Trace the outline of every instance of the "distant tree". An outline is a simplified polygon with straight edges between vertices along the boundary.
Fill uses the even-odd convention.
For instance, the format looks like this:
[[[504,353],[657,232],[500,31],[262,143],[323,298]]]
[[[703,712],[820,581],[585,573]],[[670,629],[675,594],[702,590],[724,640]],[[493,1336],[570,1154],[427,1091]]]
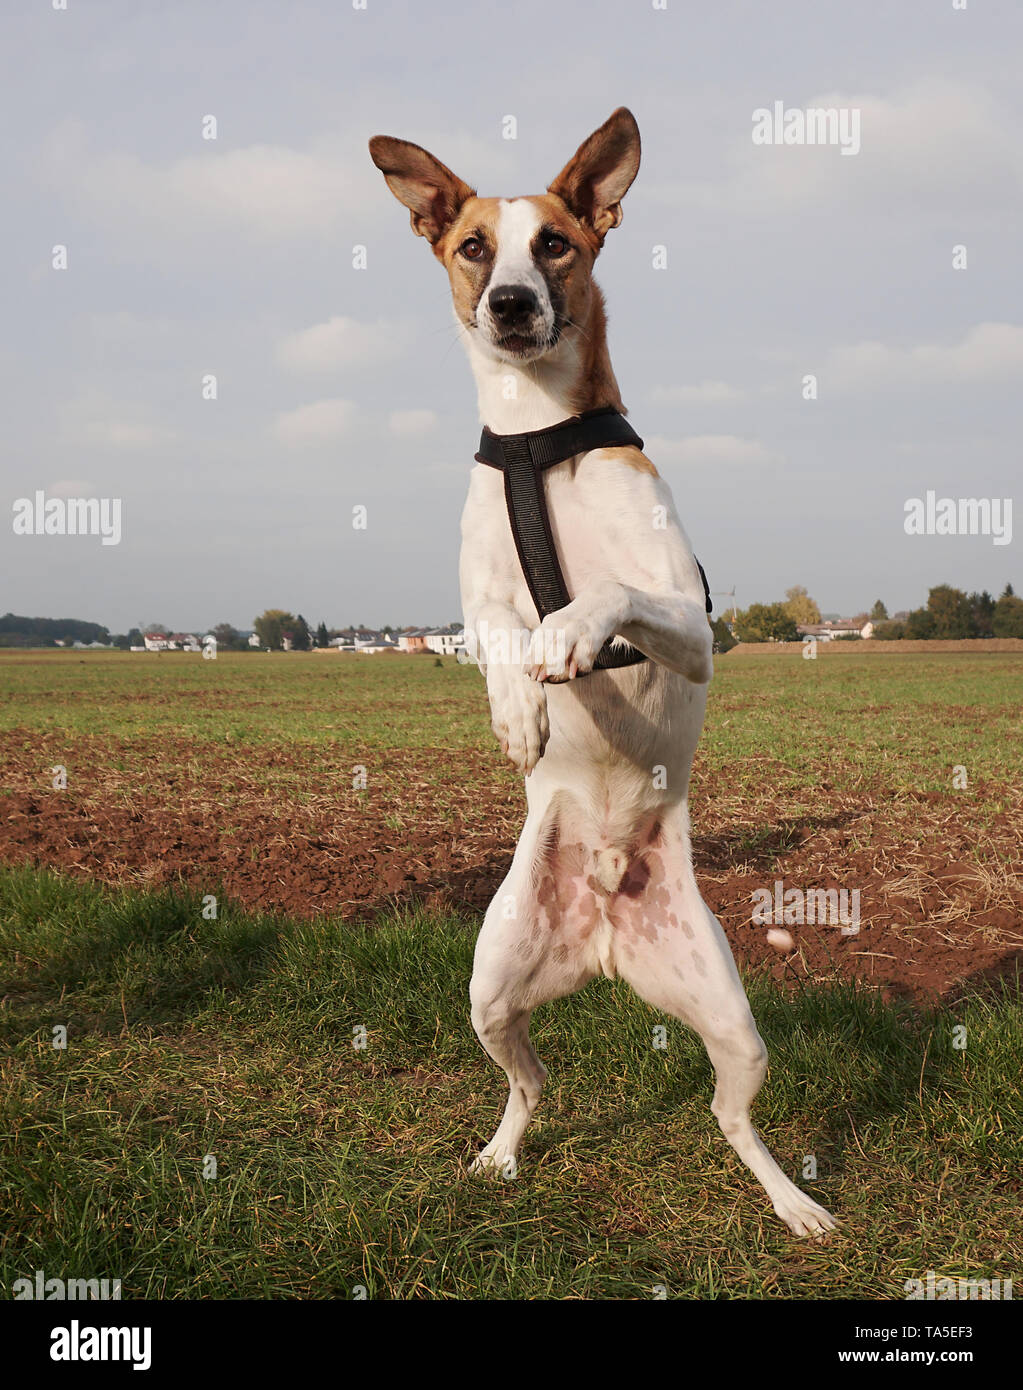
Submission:
[[[254,627],[262,647],[281,651],[283,644],[282,640],[284,632],[293,630],[296,621],[293,615],[285,610],[268,609],[254,620]]]
[[[889,620],[876,625],[874,631],[874,640],[900,640],[906,636],[905,626],[903,622]]]
[[[904,634],[907,639],[918,640],[926,640],[934,637],[934,616],[927,607],[910,611],[905,623]]]
[[[725,653],[737,644],[736,639],[732,634],[727,623],[724,618],[719,618],[711,622],[713,637],[713,652],[718,653]]]
[[[310,651],[311,643],[309,627],[303,616],[299,614],[293,625],[292,634],[292,645],[294,650],[303,651]]]
[[[957,640],[971,636],[971,613],[969,601],[965,593],[948,585],[939,585],[929,591],[927,607],[933,618],[933,638]]]
[[[783,607],[794,623],[803,625],[820,623],[821,615],[818,605],[809,595],[804,586],[794,586],[786,591],[786,598]]]
[[[747,609],[738,613],[734,622],[735,635],[743,642],[786,641],[796,641],[799,637],[796,621],[789,612],[787,604],[779,602],[771,605],[753,604]]]
[[[117,650],[127,651],[133,643],[133,636],[129,633],[117,634],[110,637],[110,645]],[[140,634],[138,641],[135,645],[141,645],[142,640]]]
[[[316,646],[322,648],[326,648],[329,644],[329,634],[325,622],[321,621],[316,632]]]
[[[1023,599],[1015,595],[1011,585],[1007,585],[1005,591],[995,605],[992,621],[992,631],[996,637],[1023,637]]]
[[[887,621],[889,617],[885,604],[879,599],[875,601],[868,618],[874,623]]]
[[[989,637],[993,635],[992,622],[996,606],[993,596],[986,591],[969,594],[968,603],[970,614],[970,637]]]
[[[209,629],[216,640],[217,648],[226,650],[237,649],[243,644],[239,633],[231,624],[223,622],[215,625]]]

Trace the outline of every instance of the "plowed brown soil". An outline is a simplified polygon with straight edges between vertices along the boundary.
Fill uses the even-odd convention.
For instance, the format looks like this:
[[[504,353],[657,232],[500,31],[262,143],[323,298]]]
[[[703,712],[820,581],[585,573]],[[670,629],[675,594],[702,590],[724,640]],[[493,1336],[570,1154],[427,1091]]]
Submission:
[[[325,773],[322,748],[261,748],[257,764],[206,743],[175,742],[172,757],[159,739],[135,739],[118,744],[82,735],[75,736],[75,792],[52,790],[31,740],[16,729],[0,737],[8,793],[0,804],[0,855],[7,863],[29,861],[119,886],[183,882],[206,891],[221,889],[250,907],[302,916],[334,910],[349,919],[365,919],[381,909],[415,904],[480,913],[509,866],[524,809],[521,787],[496,753],[428,748],[390,750],[366,790],[353,790],[348,768]],[[889,994],[952,1000],[960,990],[1017,969],[1023,947],[1023,803],[987,820],[982,831],[962,825],[941,793],[921,792],[894,799],[886,787],[859,786],[854,794],[832,794],[823,813],[797,820],[773,818],[769,802],[759,806],[755,823],[741,789],[705,779],[697,767],[692,796],[695,865],[702,891],[724,926],[740,964],[761,966],[796,987],[801,979],[856,978]],[[780,958],[751,919],[751,892],[778,880],[803,887],[860,889],[861,919],[859,933],[844,936],[838,926],[791,925],[796,951]]]

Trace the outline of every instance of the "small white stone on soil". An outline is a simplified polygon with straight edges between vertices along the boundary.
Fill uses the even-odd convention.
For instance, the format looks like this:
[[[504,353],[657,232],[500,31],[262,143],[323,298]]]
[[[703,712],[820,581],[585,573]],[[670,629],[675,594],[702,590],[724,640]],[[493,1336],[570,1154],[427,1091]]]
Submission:
[[[794,940],[788,931],[772,927],[767,933],[767,941],[774,949],[780,952],[791,952],[794,948]]]

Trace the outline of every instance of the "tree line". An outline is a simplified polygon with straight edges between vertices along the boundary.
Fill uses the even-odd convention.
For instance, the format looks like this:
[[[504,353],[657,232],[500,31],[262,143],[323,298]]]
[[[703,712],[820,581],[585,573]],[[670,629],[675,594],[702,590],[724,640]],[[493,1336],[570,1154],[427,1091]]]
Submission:
[[[872,622],[874,640],[925,640],[1006,637],[1023,638],[1023,601],[1008,583],[997,601],[988,591],[968,593],[943,583],[930,589],[926,605],[892,620],[884,603],[879,598],[870,609],[854,616],[859,629]],[[802,585],[787,590],[785,600],[768,604],[757,603],[714,620],[715,647],[721,652],[740,642],[799,641],[799,627],[822,623],[819,607]]]
[[[51,647],[59,645],[71,646],[76,641],[88,644],[96,642],[123,650],[144,645],[145,635],[158,632],[168,635],[176,630],[166,624],[155,622],[131,628],[125,633],[112,635],[106,625],[75,619],[36,618],[8,613],[0,617],[0,647]],[[253,625],[262,646],[280,650],[287,635],[294,650],[309,650],[314,647],[325,647],[338,630],[328,628],[323,621],[313,630],[301,614],[293,615],[284,610],[270,609],[255,620]],[[194,631],[200,639],[209,631],[216,639],[219,650],[249,650],[248,637],[229,623],[219,623]],[[387,626],[383,631],[398,631]]]
[[[1001,596],[997,600],[986,591],[968,594],[944,583],[929,590],[927,606],[911,611],[904,620],[879,621],[875,626],[874,637],[883,640],[911,639],[916,640],[979,638],[1023,638],[1023,600],[1015,594],[1011,584],[1007,584]]]
[[[100,624],[74,619],[33,618],[8,612],[0,618],[0,646],[16,647],[21,646],[53,646],[62,641],[69,645],[75,641],[108,643],[110,639],[108,628]]]

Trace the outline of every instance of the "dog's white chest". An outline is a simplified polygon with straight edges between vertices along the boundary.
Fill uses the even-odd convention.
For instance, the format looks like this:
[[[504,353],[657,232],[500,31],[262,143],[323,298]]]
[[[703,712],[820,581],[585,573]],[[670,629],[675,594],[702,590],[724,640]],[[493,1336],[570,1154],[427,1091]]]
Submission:
[[[611,579],[642,588],[665,578],[664,545],[657,546],[657,562],[652,564],[652,543],[658,504],[652,500],[651,479],[640,479],[627,467],[611,460],[601,451],[593,451],[574,467],[569,461],[544,473],[544,487],[552,536],[569,595],[575,597],[595,582]],[[536,623],[536,613],[517,552],[507,510],[502,473],[483,464],[474,471],[463,518],[463,576],[472,584],[481,569],[487,572],[491,595],[513,606],[525,623]]]

